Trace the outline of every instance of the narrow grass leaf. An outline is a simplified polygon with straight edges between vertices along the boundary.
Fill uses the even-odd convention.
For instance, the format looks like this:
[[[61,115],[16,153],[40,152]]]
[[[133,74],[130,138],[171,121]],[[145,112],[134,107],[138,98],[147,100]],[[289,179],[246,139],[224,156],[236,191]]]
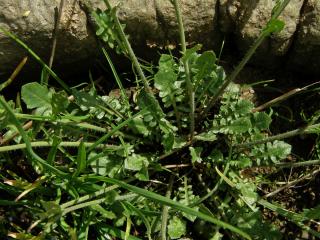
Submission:
[[[29,138],[27,135],[18,119],[16,118],[15,114],[9,105],[5,100],[4,97],[0,97],[0,104],[7,112],[10,117],[12,122],[18,130],[20,134],[26,145],[27,150],[32,160],[39,164],[40,164],[50,172],[54,173],[59,176],[64,178],[69,175],[68,174],[64,172],[49,164],[43,159],[33,151]]]
[[[141,110],[141,111],[129,118],[113,128],[112,129],[109,133],[103,136],[96,141],[93,145],[89,147],[88,152],[93,150],[94,149],[99,145],[105,141],[110,137],[114,135],[115,133],[128,124],[135,118],[139,116],[144,114],[147,111],[145,110]]]
[[[52,147],[51,147],[47,157],[47,161],[49,164],[53,164],[56,156],[59,145],[61,141],[60,140],[58,137],[53,137]]]
[[[15,41],[25,49],[39,62],[42,67],[46,69],[55,80],[69,93],[71,92],[70,89],[66,83],[60,78],[58,76],[48,65],[46,65],[44,61],[34,52],[22,41],[14,34],[1,27],[0,28],[0,32],[2,32],[6,35],[13,39]]]
[[[196,216],[204,220],[212,223],[236,233],[240,235],[246,239],[251,239],[251,238],[248,234],[237,228],[229,224],[207,215],[207,214],[202,213],[195,210],[180,203],[163,196],[147,190],[131,185],[115,179],[106,179],[107,182],[118,185],[128,190],[152,200],[161,204],[166,205],[186,213],[189,214]]]
[[[84,142],[81,142],[78,149],[77,160],[77,168],[74,174],[73,173],[73,177],[77,177],[86,167],[86,156],[87,156],[85,147]]]
[[[77,240],[85,240],[89,239],[88,237],[89,229],[92,217],[92,212],[88,211],[88,209],[87,208],[84,212],[80,226],[80,227],[77,232]]]
[[[95,227],[96,228],[99,235],[97,238],[97,240],[105,240],[106,238],[106,236],[110,235],[117,238],[118,239],[125,239],[125,232],[120,230],[120,229],[114,227],[106,224],[96,224]],[[141,240],[143,239],[130,235],[129,235],[127,239],[128,240]]]
[[[150,240],[152,239],[151,236],[151,226],[147,218],[143,212],[141,211],[128,201],[124,201],[123,204],[129,209],[133,212],[134,212],[140,217],[144,224],[147,230],[148,239]]]

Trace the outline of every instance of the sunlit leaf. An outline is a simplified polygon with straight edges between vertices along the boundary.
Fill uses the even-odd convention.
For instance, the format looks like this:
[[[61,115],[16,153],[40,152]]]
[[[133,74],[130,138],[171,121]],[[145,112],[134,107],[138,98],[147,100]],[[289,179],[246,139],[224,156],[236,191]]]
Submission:
[[[248,131],[252,127],[250,119],[246,117],[242,117],[242,118],[237,119],[230,124],[225,128],[232,133],[244,133]]]
[[[36,82],[31,82],[33,83],[29,83],[22,86],[21,95],[21,96],[23,100],[26,104],[29,109],[31,109],[41,107],[51,107],[51,101],[52,95],[48,89],[44,86]]]
[[[90,164],[94,172],[99,175],[113,177],[118,173],[121,167],[122,163],[123,162],[119,161],[119,157],[115,155],[111,154],[110,155],[106,154],[105,156],[99,158]],[[92,152],[91,152],[88,157],[88,159],[92,158],[98,153]]]
[[[270,124],[272,120],[270,116],[264,112],[255,112],[253,116],[253,120],[252,125],[259,130],[264,130],[268,129]]]
[[[185,221],[181,219],[176,216],[173,216],[172,220],[171,218],[168,225],[168,233],[171,239],[178,239],[182,236],[186,234],[186,223]]]
[[[124,163],[125,168],[129,170],[138,171],[142,169],[143,167],[148,166],[149,162],[148,163],[148,158],[144,156],[137,154],[133,154],[129,156],[125,159],[125,165]]]

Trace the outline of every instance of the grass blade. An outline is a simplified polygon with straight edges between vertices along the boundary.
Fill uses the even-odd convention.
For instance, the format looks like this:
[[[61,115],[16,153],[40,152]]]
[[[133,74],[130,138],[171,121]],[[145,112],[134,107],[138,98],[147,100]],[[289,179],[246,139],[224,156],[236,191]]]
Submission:
[[[45,63],[37,54],[33,51],[21,40],[14,34],[8,31],[2,27],[0,27],[0,32],[2,32],[6,35],[11,38],[15,41],[25,49],[39,62],[42,67],[46,69],[55,80],[69,93],[71,93],[71,91],[70,89],[64,81],[47,65]]]
[[[40,164],[45,168],[51,172],[56,174],[58,176],[63,177],[67,177],[68,173],[63,172],[53,166],[49,164],[43,159],[33,151],[30,141],[28,137],[21,124],[16,117],[13,111],[6,101],[5,100],[1,95],[0,99],[0,103],[7,112],[11,118],[13,124],[15,125],[21,136],[26,145],[27,150],[32,159],[36,162]]]
[[[74,174],[73,173],[73,177],[77,177],[86,167],[86,155],[87,157],[85,146],[83,141],[82,141],[79,146],[78,150],[77,161],[77,168]]]
[[[99,139],[91,146],[89,147],[88,152],[89,152],[95,148],[106,140],[113,135],[123,127],[125,126],[131,121],[135,118],[145,113],[147,111],[145,110],[141,110],[141,111],[129,118],[113,128],[109,133],[103,136]]]
[[[252,239],[249,235],[238,228],[233,226],[218,219],[212,217],[208,215],[197,211],[180,203],[163,196],[135,186],[126,183],[115,179],[107,178],[106,181],[110,183],[118,185],[130,191],[145,197],[161,204],[166,205],[186,213],[187,214],[193,215],[198,217],[206,221],[210,222],[219,226],[225,229],[227,229],[238,234],[246,239]]]
[[[131,116],[130,105],[129,100],[124,88],[117,72],[113,64],[109,55],[104,47],[101,48],[104,54],[105,58],[106,58],[111,69],[115,79],[117,83],[121,93],[122,99],[123,97],[124,102],[128,109],[128,114],[130,118]]]

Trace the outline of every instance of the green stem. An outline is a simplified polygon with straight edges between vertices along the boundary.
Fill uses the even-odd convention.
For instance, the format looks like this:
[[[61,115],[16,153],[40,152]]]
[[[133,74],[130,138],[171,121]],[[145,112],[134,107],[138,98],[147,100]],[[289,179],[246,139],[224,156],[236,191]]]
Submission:
[[[0,152],[4,152],[18,150],[27,148],[27,144],[25,143],[21,143],[23,144],[17,144],[13,145],[5,146],[0,147]],[[38,141],[34,142],[30,142],[30,146],[33,147],[51,147],[52,145],[52,143],[45,141]],[[59,146],[75,148],[79,147],[79,146],[81,142],[72,142],[64,141],[59,143]],[[111,145],[105,144],[101,144],[95,147],[97,148],[104,149],[106,148],[114,150],[119,150],[123,148],[124,147]],[[90,142],[84,142],[85,147],[90,147],[94,145],[96,143]]]
[[[70,201],[65,203],[60,206],[63,209],[65,209],[75,204],[78,204],[99,196],[102,195],[106,194],[108,192],[116,189],[120,187],[117,185],[113,185],[98,191],[92,194],[86,195],[77,199],[73,200]]]
[[[190,69],[189,64],[187,59],[186,59],[182,61],[185,69],[186,79],[187,90],[189,98],[190,116],[190,139],[192,140],[194,136],[195,124],[195,96],[192,82],[191,81]],[[178,22],[180,39],[182,53],[183,57],[186,53],[186,44],[184,26],[179,4],[178,0],[171,0],[174,6]]]
[[[35,160],[38,164],[40,164],[45,168],[51,172],[56,174],[56,175],[61,177],[64,178],[68,176],[68,173],[63,172],[47,163],[46,161],[39,156],[33,151],[32,146],[28,137],[21,124],[17,118],[16,117],[12,109],[11,108],[2,96],[0,98],[0,103],[2,106],[7,112],[10,117],[12,122],[15,126],[19,132],[24,142],[25,142],[27,151],[31,158],[31,159]]]
[[[161,240],[166,240],[167,238],[167,226],[169,215],[169,206],[165,205],[164,204],[162,211],[162,216],[161,214],[162,219],[161,224]],[[169,198],[170,198],[172,190],[173,183],[174,177],[172,174],[169,181],[169,185],[166,193],[166,197]]]
[[[218,190],[220,186],[223,181],[223,180],[221,177],[218,182],[216,184],[212,190],[208,189],[209,190],[207,194],[192,204],[188,206],[191,207],[191,208],[196,206],[203,202],[210,197]],[[226,175],[229,169],[230,164],[229,161],[226,165],[226,166],[224,170],[223,175]]]
[[[137,72],[140,77],[147,92],[152,94],[151,88],[149,86],[147,79],[144,74],[139,62],[132,48],[130,43],[127,38],[124,32],[121,24],[117,16],[116,15],[114,19],[116,28],[119,34],[120,39],[125,46],[125,47],[128,52],[130,58]],[[108,0],[104,0],[104,2],[106,5],[108,9],[112,9],[112,7]]]
[[[217,93],[213,96],[205,109],[202,116],[206,116],[211,109],[215,104],[216,102],[224,92],[231,82],[233,82],[239,73],[251,58],[252,56],[263,41],[268,35],[266,32],[262,32],[260,36],[258,38],[254,43],[253,45],[246,54],[245,56],[237,66],[235,70],[227,77],[222,85],[219,89]]]
[[[318,128],[320,128],[320,123],[319,123],[317,124],[316,124],[308,126],[283,133],[273,136],[267,137],[267,138],[251,142],[239,144],[235,145],[235,147],[240,148],[245,148],[260,144],[262,144],[273,141],[278,140],[280,140],[295,136],[302,134],[314,133],[311,131],[314,130]]]
[[[224,92],[231,82],[233,82],[239,73],[244,67],[251,58],[253,54],[254,54],[256,50],[261,44],[265,38],[271,34],[271,33],[267,28],[263,30],[262,31],[260,35],[256,40],[252,46],[245,55],[244,57],[233,72],[226,78],[223,84],[219,89],[217,93],[212,97],[207,106],[204,110],[202,116],[204,118],[215,104],[216,102]],[[291,0],[284,0],[284,1],[275,11],[271,16],[271,20],[278,18],[281,13],[290,1]]]
[[[177,123],[177,125],[180,132],[182,130],[181,121],[180,112],[178,110],[175,97],[174,98],[173,94],[170,94],[170,98],[172,103],[173,108]]]
[[[74,200],[72,200],[61,205],[59,206],[63,209],[65,209],[75,204],[80,204],[78,203],[84,202],[93,198],[95,198],[101,195],[103,195],[109,192],[118,188],[120,187],[117,185],[111,185],[93,193],[89,194]],[[88,176],[82,176],[78,177],[78,180],[81,181],[85,182],[88,181],[94,181],[92,180],[99,181],[105,181],[106,178],[101,176],[94,175]],[[126,181],[129,183],[135,180],[135,178],[131,178]]]
[[[212,223],[222,227],[231,231],[237,233],[241,236],[246,239],[252,239],[249,235],[238,228],[231,225],[218,219],[203,213],[195,210],[178,202],[168,198],[160,195],[148,190],[131,185],[119,180],[111,178],[105,178],[105,181],[110,183],[112,184],[116,184],[128,190],[129,191],[136,193],[140,195],[156,202],[163,205],[167,205],[178,210],[182,212],[185,212],[193,215],[204,220]]]
[[[24,119],[38,121],[47,121],[52,123],[53,124],[58,124],[56,123],[63,124],[69,124],[78,127],[92,130],[100,132],[107,132],[107,129],[101,127],[85,122],[80,122],[68,119],[68,117],[61,116],[60,120],[55,117],[51,116],[32,115],[30,114],[15,113],[16,118],[19,119]]]
[[[116,81],[119,87],[121,94],[122,98],[124,101],[127,107],[128,111],[128,116],[131,117],[130,105],[129,100],[126,93],[118,74],[112,62],[110,57],[105,48],[102,47],[102,52],[103,50],[104,55],[106,58],[112,71]]]
[[[64,209],[62,213],[62,216],[65,215],[70,212],[83,208],[94,205],[100,204],[106,201],[105,197],[100,199],[98,199],[87,202],[81,203]],[[128,194],[121,196],[117,196],[114,201],[121,201],[133,198],[137,196],[137,194]]]
[[[0,26],[0,31],[11,38],[19,44],[25,49],[39,62],[42,67],[46,69],[55,80],[69,93],[71,93],[71,91],[69,87],[64,83],[64,81],[55,74],[48,65],[46,65],[44,61],[34,52],[22,41],[17,37],[17,36],[1,27]]]
[[[298,226],[315,236],[319,238],[320,237],[320,233],[312,229],[308,226],[304,224],[303,225],[303,221],[307,220],[302,214],[298,214],[294,212],[288,210],[278,205],[275,205],[263,199],[260,199],[257,203],[268,209],[277,213],[282,216],[286,218],[290,221],[294,223]],[[301,219],[300,221],[296,219]]]
[[[145,110],[141,110],[141,111],[129,118],[113,128],[112,129],[109,133],[103,136],[96,141],[93,145],[89,147],[88,152],[92,150],[102,143],[118,131],[123,127],[127,125],[131,121],[135,118],[145,113]]]

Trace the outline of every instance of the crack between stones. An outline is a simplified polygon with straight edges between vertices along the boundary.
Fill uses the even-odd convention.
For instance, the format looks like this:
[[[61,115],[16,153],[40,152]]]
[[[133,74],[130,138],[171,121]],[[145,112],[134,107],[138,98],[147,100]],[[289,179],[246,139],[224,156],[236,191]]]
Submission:
[[[300,10],[298,22],[296,26],[296,28],[293,34],[292,34],[290,46],[288,48],[287,52],[283,57],[287,59],[293,54],[293,50],[296,42],[296,40],[298,37],[298,33],[301,27],[302,21],[302,15],[304,12],[306,5],[308,2],[308,0],[304,0]]]

